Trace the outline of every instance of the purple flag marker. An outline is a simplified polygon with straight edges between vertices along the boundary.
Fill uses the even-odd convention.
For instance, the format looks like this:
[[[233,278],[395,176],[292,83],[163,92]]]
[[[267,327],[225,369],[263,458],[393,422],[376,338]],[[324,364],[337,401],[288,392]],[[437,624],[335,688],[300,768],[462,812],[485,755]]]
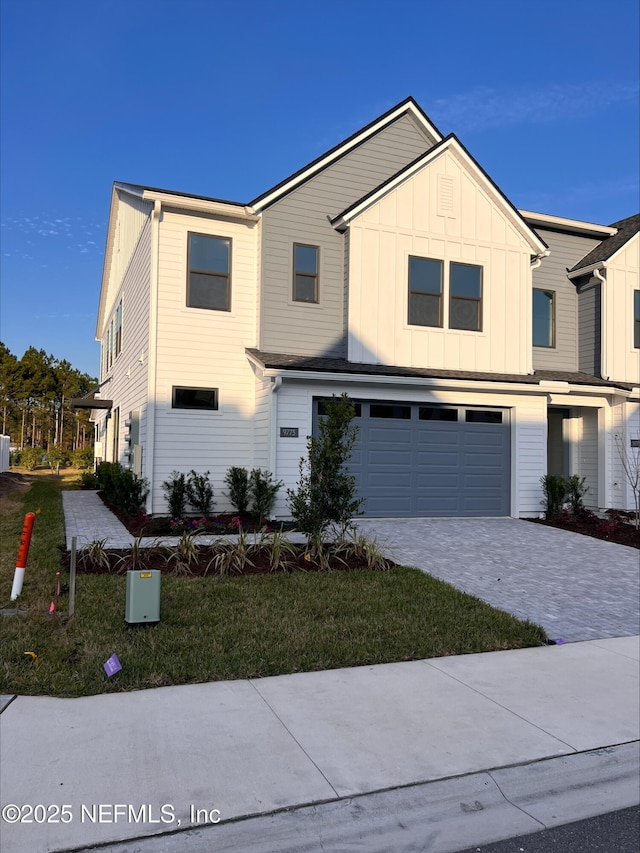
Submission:
[[[116,654],[113,654],[103,665],[104,670],[109,677],[121,670],[122,666]]]
[[[553,640],[554,644],[559,645],[565,644],[565,640],[561,638],[557,638]]]

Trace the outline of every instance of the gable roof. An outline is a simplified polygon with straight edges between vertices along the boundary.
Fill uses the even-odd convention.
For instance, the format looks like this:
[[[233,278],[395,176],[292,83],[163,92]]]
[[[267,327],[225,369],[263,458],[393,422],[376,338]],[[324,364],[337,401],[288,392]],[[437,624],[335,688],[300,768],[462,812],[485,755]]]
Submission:
[[[417,103],[412,97],[408,97],[379,117],[343,141],[250,202],[256,213],[266,208],[331,164],[403,116],[410,115],[436,143],[442,141],[442,135]]]
[[[617,229],[617,233],[604,239],[576,264],[568,271],[570,273],[590,267],[609,260],[640,230],[640,214],[636,214],[625,219],[612,223],[612,227]]]
[[[476,178],[495,199],[501,203],[510,219],[521,234],[538,253],[543,253],[548,249],[547,245],[527,222],[520,212],[510,201],[455,135],[451,133],[438,143],[339,214],[329,221],[336,229],[346,228],[349,222],[370,206],[429,164],[447,150],[452,150],[471,172],[475,173]]]

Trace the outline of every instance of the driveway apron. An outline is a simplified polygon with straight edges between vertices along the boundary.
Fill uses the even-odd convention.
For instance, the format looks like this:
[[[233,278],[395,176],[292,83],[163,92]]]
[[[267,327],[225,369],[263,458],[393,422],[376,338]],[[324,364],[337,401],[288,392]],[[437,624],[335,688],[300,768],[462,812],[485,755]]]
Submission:
[[[574,641],[637,635],[640,631],[640,553],[636,549],[517,519],[431,519],[361,519],[357,524],[366,535],[375,537],[389,555],[398,563],[419,568],[522,619],[527,619],[542,625],[551,639]]]

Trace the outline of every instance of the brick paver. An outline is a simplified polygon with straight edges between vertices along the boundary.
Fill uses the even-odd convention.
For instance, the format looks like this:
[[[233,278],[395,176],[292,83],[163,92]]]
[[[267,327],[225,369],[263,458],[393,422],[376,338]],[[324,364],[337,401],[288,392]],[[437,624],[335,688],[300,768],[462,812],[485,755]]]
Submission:
[[[374,536],[396,562],[417,567],[517,616],[541,624],[551,638],[572,641],[636,635],[640,633],[640,552],[636,549],[521,520],[520,519],[443,519],[359,520],[359,527],[368,535]]]

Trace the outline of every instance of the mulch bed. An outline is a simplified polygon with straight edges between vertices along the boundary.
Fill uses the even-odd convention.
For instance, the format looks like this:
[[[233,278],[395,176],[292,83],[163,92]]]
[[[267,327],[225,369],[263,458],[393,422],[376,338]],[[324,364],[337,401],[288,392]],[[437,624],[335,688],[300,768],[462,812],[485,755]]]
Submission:
[[[77,561],[77,574],[124,574],[129,568],[141,571],[156,569],[167,575],[190,576],[198,577],[221,574],[212,561],[215,555],[220,553],[221,546],[199,545],[197,555],[188,565],[167,559],[176,553],[175,547],[163,546],[142,549],[142,555],[134,566],[129,549],[106,549],[104,553],[109,565],[83,558],[80,551]],[[248,560],[242,561],[242,568],[229,569],[222,574],[235,575],[257,575],[277,573],[332,571],[349,571],[368,568],[364,559],[353,554],[329,555],[323,565],[305,549],[305,545],[293,546],[293,553],[286,556],[276,570],[271,567],[271,550],[267,547],[257,547],[249,553]],[[390,560],[384,560],[374,570],[385,571],[394,567],[395,563]],[[63,566],[68,570],[70,566],[70,552],[62,550]]]
[[[0,474],[0,497],[15,493],[20,493],[28,490],[31,483],[24,475],[13,472],[4,472]]]
[[[634,513],[609,510],[605,520],[587,510],[574,514],[564,510],[557,518],[551,520],[537,519],[529,519],[535,523],[575,532],[595,538],[640,549],[640,531],[633,524]]]

